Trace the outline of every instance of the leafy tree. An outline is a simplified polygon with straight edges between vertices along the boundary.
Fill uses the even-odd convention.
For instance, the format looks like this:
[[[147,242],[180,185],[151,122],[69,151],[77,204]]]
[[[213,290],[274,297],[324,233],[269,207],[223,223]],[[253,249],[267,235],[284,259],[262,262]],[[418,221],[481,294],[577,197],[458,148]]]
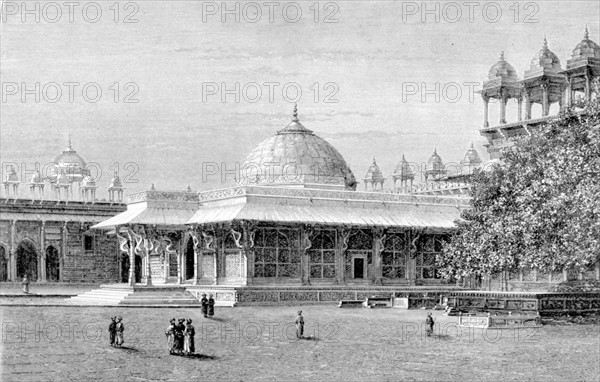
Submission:
[[[600,259],[600,104],[597,97],[593,101],[583,104],[580,111],[569,110],[541,126],[530,130],[531,134],[517,138],[513,147],[503,152],[502,163],[475,175],[472,184],[472,209],[465,211],[457,222],[458,232],[445,246],[437,261],[441,274],[446,277],[462,278],[523,269],[535,269],[544,272],[561,271],[565,269],[589,267]]]

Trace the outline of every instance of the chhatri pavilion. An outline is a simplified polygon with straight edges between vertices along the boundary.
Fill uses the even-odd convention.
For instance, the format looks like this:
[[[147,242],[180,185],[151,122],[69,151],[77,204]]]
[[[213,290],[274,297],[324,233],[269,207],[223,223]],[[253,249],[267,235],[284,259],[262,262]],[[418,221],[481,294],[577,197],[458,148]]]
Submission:
[[[345,160],[335,148],[301,123],[295,108],[291,123],[263,142],[248,155],[235,187],[198,193],[151,190],[131,195],[127,210],[93,227],[113,231],[120,240],[120,249],[129,256],[128,283],[232,286],[298,286],[440,285],[442,281],[434,266],[436,254],[440,253],[442,244],[454,230],[454,222],[469,205],[469,198],[460,196],[435,196],[356,191],[357,182]],[[368,171],[372,178],[364,180],[374,184],[383,182],[378,167]]]

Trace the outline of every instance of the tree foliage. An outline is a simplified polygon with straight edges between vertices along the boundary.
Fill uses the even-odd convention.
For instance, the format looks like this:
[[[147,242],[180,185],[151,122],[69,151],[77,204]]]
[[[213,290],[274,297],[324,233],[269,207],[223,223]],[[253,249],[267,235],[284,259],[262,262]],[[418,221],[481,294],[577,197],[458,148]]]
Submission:
[[[516,271],[520,269],[536,269],[543,272],[560,271],[564,269],[589,267],[600,259],[600,106],[597,99],[584,105],[582,112],[567,111],[546,124],[530,130],[531,134],[519,137],[513,147],[504,151],[501,163],[475,175],[472,187],[472,209],[465,211],[457,222],[458,232],[444,248],[437,260],[440,271],[444,276],[461,278],[473,275],[493,274],[502,271]]]

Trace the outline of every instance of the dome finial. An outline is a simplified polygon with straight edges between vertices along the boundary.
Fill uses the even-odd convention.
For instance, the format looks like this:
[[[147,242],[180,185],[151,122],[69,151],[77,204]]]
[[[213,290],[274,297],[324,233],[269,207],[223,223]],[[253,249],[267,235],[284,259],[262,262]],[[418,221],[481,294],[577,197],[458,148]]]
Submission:
[[[68,136],[68,150],[72,151],[71,133],[69,131]]]
[[[373,157],[373,164],[376,165],[376,159],[377,158]]]
[[[294,122],[298,122],[299,120],[298,118],[297,103],[294,103],[293,116],[292,121]]]
[[[589,40],[589,33],[587,24],[586,23],[584,38],[585,40]]]
[[[472,141],[471,142],[470,148],[473,149],[474,149],[474,145]]]
[[[504,55],[504,51],[501,51],[500,58],[501,61],[504,61],[505,60]]]
[[[543,47],[544,50],[548,50],[548,44],[547,39],[545,34],[544,38]]]
[[[154,191],[155,190],[155,186],[153,182],[151,185],[151,191]]]

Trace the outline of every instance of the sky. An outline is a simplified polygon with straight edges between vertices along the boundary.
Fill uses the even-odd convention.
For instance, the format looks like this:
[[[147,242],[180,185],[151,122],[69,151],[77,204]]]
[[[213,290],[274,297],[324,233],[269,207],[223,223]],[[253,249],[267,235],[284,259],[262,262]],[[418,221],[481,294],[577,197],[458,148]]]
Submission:
[[[375,157],[388,181],[403,154],[409,162],[424,164],[436,148],[445,163],[459,162],[472,142],[484,160],[489,158],[478,130],[483,125],[483,102],[477,93],[502,50],[521,78],[545,39],[564,67],[588,26],[590,38],[599,43],[600,1],[486,2],[332,1],[226,2],[207,1],[115,1],[77,2],[69,7],[62,2],[3,2],[0,29],[0,73],[3,97],[0,106],[0,157],[3,181],[11,164],[29,178],[37,162],[41,169],[65,148],[70,134],[73,148],[90,164],[103,198],[116,167],[129,193],[154,187],[165,190],[226,188],[234,184],[233,171],[258,144],[289,123],[294,102],[298,102],[300,121],[339,150],[360,182]],[[512,100],[507,107],[508,122],[516,120],[516,104]],[[498,121],[498,104],[490,104],[490,123]]]

